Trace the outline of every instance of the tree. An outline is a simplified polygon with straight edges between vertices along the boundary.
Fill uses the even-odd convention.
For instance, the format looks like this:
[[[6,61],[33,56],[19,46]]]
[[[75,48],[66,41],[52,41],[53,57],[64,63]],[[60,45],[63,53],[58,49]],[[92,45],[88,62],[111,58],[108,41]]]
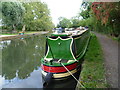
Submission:
[[[80,26],[80,19],[79,21],[78,17],[72,17],[71,20],[72,24],[71,27],[76,28]]]
[[[91,5],[90,1],[89,3],[87,2],[83,2],[81,6],[81,10],[83,10],[78,14],[84,18],[82,19],[86,19],[90,17],[89,11],[90,13],[91,9],[90,7]]]
[[[84,18],[82,19],[86,19],[90,17],[89,15],[89,11],[87,10],[83,11],[79,14]]]
[[[22,30],[22,27],[25,27],[25,30],[29,30],[28,31],[32,30],[36,31],[37,29],[37,31],[44,30],[51,30],[54,26],[52,22],[49,10],[47,6],[47,4],[43,3],[39,1],[40,2],[21,2],[21,3],[17,1],[15,2],[2,2],[2,8],[1,7],[0,9],[2,9],[2,14],[3,16],[2,21],[4,26],[9,27],[13,26],[12,27],[15,31],[16,29],[18,30]]]
[[[59,20],[59,25],[58,23],[57,27],[68,28],[71,26],[71,21],[68,19],[64,17],[60,17],[58,18]]]
[[[24,19],[23,24],[26,25],[27,30],[36,30],[34,31],[38,30],[36,31],[45,30],[49,30],[53,28],[53,24],[51,19],[49,10],[46,4],[41,2],[31,2],[27,3],[23,3],[24,8],[25,6],[26,11],[24,17]]]
[[[1,8],[2,14],[2,21],[3,25],[10,26],[12,26],[13,29],[16,30],[16,28],[18,25],[19,24],[22,22],[23,18],[23,16],[25,9],[20,2],[2,2],[2,10]]]
[[[120,32],[119,30],[120,26],[119,24],[120,20],[120,9],[119,11],[120,6],[120,2],[93,2],[91,7],[95,16],[96,16],[96,19],[100,21],[102,26],[107,28],[106,29],[104,32],[110,33],[111,35],[118,36]]]

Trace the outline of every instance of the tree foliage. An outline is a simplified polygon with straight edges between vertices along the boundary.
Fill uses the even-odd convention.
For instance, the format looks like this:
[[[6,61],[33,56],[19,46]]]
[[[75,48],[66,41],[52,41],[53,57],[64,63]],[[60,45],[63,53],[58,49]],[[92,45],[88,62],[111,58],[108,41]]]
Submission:
[[[90,17],[89,12],[88,10],[84,10],[86,11],[83,11],[79,14],[84,18],[82,19],[86,19]]]
[[[20,2],[2,2],[2,8],[1,6],[2,16],[2,23],[7,26],[12,26],[15,31],[15,27],[19,25],[17,24],[20,24],[22,22],[23,18],[23,16],[25,9]]]
[[[37,31],[42,30],[48,30],[52,28],[53,24],[51,21],[50,13],[46,4],[45,3],[37,2],[31,2],[33,3],[29,2],[31,3],[24,3],[23,6],[25,7],[26,11],[24,17],[24,23],[26,26],[28,31],[29,30],[39,30]]]
[[[88,29],[94,30],[96,31],[105,33],[116,37],[120,37],[120,24],[119,26],[120,20],[120,2],[88,2],[90,3],[86,2],[83,2],[82,7],[81,9],[83,10],[79,13],[78,17],[82,17],[82,19],[76,18],[69,19],[71,23],[70,27],[74,27],[74,28],[76,27],[83,26],[87,26],[90,28]],[[62,17],[62,20],[58,23],[61,25],[63,25],[63,27],[67,27],[67,22],[64,22],[66,21]]]
[[[83,5],[84,9],[83,10],[80,14],[83,18],[83,20],[80,20],[80,25],[83,26],[87,26],[92,30],[94,30],[108,34],[118,37],[120,32],[119,27],[120,29],[119,21],[120,23],[120,2],[99,2],[87,3],[87,2],[85,3],[84,1]]]
[[[57,27],[68,28],[71,26],[71,21],[68,19],[64,17],[59,17],[59,25],[58,23]]]
[[[54,26],[51,19],[50,12],[47,6],[47,4],[43,3],[39,1],[40,2],[20,2],[17,0],[15,1],[17,2],[2,2],[2,7],[0,8],[2,12],[1,11],[2,15],[2,21],[4,26],[2,27],[5,27],[6,26],[8,30],[10,28],[12,30],[22,30],[22,27],[25,26],[26,26],[25,29],[29,31],[34,30],[36,31],[45,30],[43,31],[47,30],[51,30]],[[12,27],[14,28],[11,28]]]
[[[80,20],[76,17],[72,17],[71,20],[72,24],[71,27],[76,28],[80,26]]]
[[[91,7],[94,15],[95,15],[95,16],[97,20],[96,19],[96,23],[98,19],[98,21],[102,23],[99,24],[104,27],[104,31],[102,32],[106,32],[112,34],[110,35],[118,36],[120,32],[119,30],[120,26],[119,24],[120,20],[120,8],[119,10],[120,6],[120,2],[93,2]]]

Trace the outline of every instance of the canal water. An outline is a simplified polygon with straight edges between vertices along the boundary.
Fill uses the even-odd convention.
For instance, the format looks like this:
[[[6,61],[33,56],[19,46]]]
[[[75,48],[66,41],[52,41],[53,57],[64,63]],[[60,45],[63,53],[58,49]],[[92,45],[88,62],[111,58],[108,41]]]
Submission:
[[[41,69],[40,65],[41,65],[40,59],[44,56],[45,48],[45,41],[46,35],[41,35],[37,36],[30,36],[26,38],[12,39],[13,40],[0,41],[0,50],[2,50],[2,74],[0,74],[0,81],[1,79],[2,83],[0,83],[0,89],[1,87],[4,88],[43,88],[43,85],[41,73]],[[76,84],[76,82],[73,78],[70,80],[58,82],[53,82],[47,87],[52,88],[75,88]]]

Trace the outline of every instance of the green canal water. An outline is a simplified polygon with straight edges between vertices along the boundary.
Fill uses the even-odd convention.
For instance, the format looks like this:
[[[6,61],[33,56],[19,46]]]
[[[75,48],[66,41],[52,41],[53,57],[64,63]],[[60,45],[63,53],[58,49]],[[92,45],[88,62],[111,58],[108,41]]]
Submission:
[[[1,82],[0,83],[0,88],[43,88],[42,77],[41,75],[40,60],[44,55],[45,49],[45,41],[46,35],[40,35],[38,36],[30,36],[26,38],[16,39],[1,41],[0,42],[0,50],[2,50],[2,74],[0,74],[0,81],[3,81]],[[73,79],[71,80],[67,80],[67,81],[56,84],[56,82],[54,82],[48,87],[53,88],[66,88],[75,87],[76,83],[77,82]]]
[[[40,59],[44,56],[45,46],[45,35],[41,35],[39,36],[33,36],[25,38],[17,39],[2,41],[0,43],[0,48],[2,51],[2,75],[0,75],[0,80],[2,80],[2,87],[5,88],[37,88],[41,88],[42,86],[42,80],[40,69],[41,71],[40,64]]]

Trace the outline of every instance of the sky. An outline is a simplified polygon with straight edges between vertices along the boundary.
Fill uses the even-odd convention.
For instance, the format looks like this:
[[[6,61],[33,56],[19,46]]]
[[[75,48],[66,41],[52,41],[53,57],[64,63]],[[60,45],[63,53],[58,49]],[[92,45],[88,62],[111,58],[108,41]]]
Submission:
[[[50,12],[52,19],[53,22],[56,26],[58,22],[58,18],[61,17],[65,17],[69,19],[74,16],[75,16],[80,12],[80,8],[82,1],[83,0],[41,0],[41,1],[46,3],[47,4],[49,9],[50,9]]]

